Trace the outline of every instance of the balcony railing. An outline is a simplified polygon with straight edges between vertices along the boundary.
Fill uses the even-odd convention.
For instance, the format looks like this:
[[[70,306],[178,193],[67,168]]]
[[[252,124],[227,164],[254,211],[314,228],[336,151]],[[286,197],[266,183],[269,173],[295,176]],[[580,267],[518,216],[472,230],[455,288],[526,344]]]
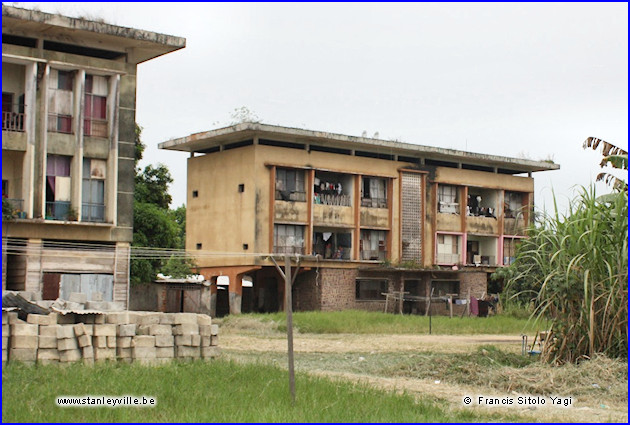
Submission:
[[[387,251],[381,250],[362,250],[360,253],[361,260],[372,261],[379,260],[377,261],[382,261],[386,260],[387,256]]]
[[[361,207],[382,208],[387,208],[388,206],[387,202],[387,198],[362,198],[361,201]]]
[[[26,213],[23,209],[24,199],[7,198],[3,198],[3,204],[7,203],[10,208],[11,212],[11,216],[14,218],[26,218]],[[4,204],[3,207],[4,210]]]
[[[305,250],[303,246],[274,246],[273,251],[274,253],[279,254],[304,254]]]
[[[97,203],[82,203],[82,221],[91,222],[104,222],[105,218],[105,205]]]
[[[73,127],[72,125],[73,117],[69,115],[53,114],[48,114],[48,131],[53,132],[69,134],[73,134]]]
[[[5,131],[24,132],[25,117],[25,113],[14,112],[3,110],[2,115],[2,130]],[[12,105],[17,107],[17,109],[22,109],[23,111],[25,105],[17,104],[19,105]]]
[[[49,220],[68,220],[71,218],[73,218],[71,212],[71,203],[64,201],[56,201],[54,202],[46,202],[46,213],[45,218]]]
[[[106,120],[90,118],[86,118],[84,121],[84,136],[101,137],[105,138],[108,137],[108,121]]]
[[[319,194],[314,195],[314,203],[316,204],[336,206],[351,206],[351,195]]]
[[[300,191],[294,191],[276,190],[275,197],[276,200],[289,201],[306,202],[306,192]]]

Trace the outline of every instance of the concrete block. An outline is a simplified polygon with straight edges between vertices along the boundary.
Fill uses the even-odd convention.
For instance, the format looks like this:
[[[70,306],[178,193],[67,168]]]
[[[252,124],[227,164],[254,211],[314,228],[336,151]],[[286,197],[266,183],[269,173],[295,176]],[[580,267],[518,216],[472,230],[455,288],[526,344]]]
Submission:
[[[211,346],[218,346],[219,342],[219,337],[215,335],[214,335],[212,336],[211,337]]]
[[[98,301],[103,301],[103,293],[101,292],[92,292],[91,297],[91,301],[95,301],[100,302]]]
[[[211,345],[211,337],[209,336],[201,336],[201,345],[202,347],[206,347]]]
[[[189,335],[179,335],[175,336],[175,345],[180,346],[191,346],[192,344],[192,335],[188,334]]]
[[[204,358],[212,358],[217,357],[220,355],[220,351],[219,347],[213,346],[207,347],[203,347],[202,345],[201,350],[201,357]]]
[[[201,345],[201,336],[198,334],[194,334],[192,335],[191,336],[191,346],[198,347]]]
[[[69,297],[67,301],[84,304],[88,301],[87,296],[87,294],[83,293],[72,292]]]
[[[173,326],[173,334],[176,335],[184,335],[199,334],[199,327],[196,323],[192,324],[187,323],[185,324],[180,324]]]
[[[60,339],[70,339],[70,338],[74,339],[75,336],[74,331],[74,325],[58,325],[57,330],[57,338]]]
[[[7,311],[2,311],[2,324],[5,325],[9,324],[9,312]]]
[[[10,325],[6,324],[3,324],[2,327],[2,335],[10,336]]]
[[[130,348],[131,346],[132,341],[132,337],[130,336],[128,337],[118,337],[117,340],[117,348]]]
[[[39,344],[38,341],[39,336],[31,336],[15,335],[10,338],[10,347],[12,348],[37,350]]]
[[[78,336],[77,338],[79,347],[83,348],[92,346],[92,336],[83,334],[85,335]]]
[[[81,352],[82,350],[82,356],[84,359],[87,358],[94,358],[94,347],[91,345],[87,346],[82,347]]]
[[[197,314],[195,313],[175,313],[174,322],[174,324],[197,324]]]
[[[13,311],[7,313],[8,317],[8,324],[12,325],[15,324],[22,324],[26,323],[26,322],[19,319],[18,317],[18,313]]]
[[[105,336],[93,336],[92,339],[92,344],[95,348],[99,348],[104,349],[108,348],[107,341],[107,337]]]
[[[27,317],[27,323],[41,325],[53,325],[57,324],[57,313],[51,313],[47,315],[29,314]]]
[[[175,356],[175,349],[172,345],[171,347],[156,347],[156,357],[159,358],[174,358]]]
[[[198,358],[201,356],[201,352],[200,347],[180,346],[176,346],[176,357],[181,358]]]
[[[39,348],[42,349],[57,349],[58,345],[58,339],[54,336],[44,336],[40,335],[38,339]]]
[[[125,310],[125,306],[121,303],[117,302],[106,302],[106,307],[107,311],[118,312],[124,311]]]
[[[129,311],[129,324],[140,324],[140,318],[146,314],[146,313],[134,311]]]
[[[199,335],[208,337],[211,336],[211,330],[212,326],[210,325],[199,325]]]
[[[115,312],[109,313],[105,315],[106,319],[106,323],[111,324],[128,324],[129,322],[129,312],[122,311],[124,312]]]
[[[138,317],[136,323],[140,325],[148,325],[159,324],[160,322],[160,314],[156,313],[149,313]]]
[[[174,323],[175,317],[175,313],[162,313],[160,316],[160,324],[167,325],[173,325]]]
[[[107,347],[110,348],[116,348],[117,344],[117,337],[115,336],[108,336],[106,337],[107,341]]]
[[[219,334],[219,326],[215,324],[211,326],[211,335],[214,336],[215,336]]]
[[[95,324],[94,327],[94,336],[116,336],[117,331],[116,326],[115,324]]]
[[[127,358],[131,359],[132,357],[132,348],[130,347],[122,348],[124,347],[117,347],[116,351],[116,355],[117,357],[122,359]]]
[[[132,355],[134,359],[153,359],[157,357],[157,352],[156,347],[140,346],[142,347],[132,347]]]
[[[60,358],[58,349],[39,349],[36,356],[38,362],[47,361],[51,361],[58,362]]]
[[[85,304],[85,308],[88,310],[106,311],[107,309],[107,302],[103,301],[87,301]]]
[[[8,361],[8,350],[3,349],[2,352],[2,367],[4,367],[6,362]]]
[[[57,343],[57,347],[59,351],[78,350],[79,346],[78,345],[78,341],[74,337],[72,338],[62,339],[58,339]]]
[[[78,349],[69,349],[71,350],[59,351],[59,358],[60,362],[76,362],[82,359],[82,351]]]
[[[212,319],[210,316],[203,314],[198,314],[197,317],[197,324],[201,326],[204,325],[204,326],[208,326],[212,325]]]
[[[9,337],[7,336],[3,336],[2,339],[2,348],[3,350],[7,350],[9,347]],[[55,339],[55,348],[56,346],[56,337]]]
[[[149,335],[150,329],[150,325],[137,325],[136,328],[136,335]]]
[[[94,357],[96,361],[112,360],[116,358],[116,349],[104,348],[100,348],[94,347]]]
[[[84,323],[78,323],[74,325],[73,324],[74,333],[76,337],[87,335],[86,326]]]
[[[29,324],[23,323],[25,324],[18,324],[10,325],[10,336],[36,336],[39,334],[38,329],[38,324]]]
[[[41,338],[43,336],[48,337],[57,337],[58,327],[61,325],[43,325],[39,326],[39,334]]]
[[[81,303],[68,301],[65,304],[65,310],[76,311],[80,311],[85,309],[85,305]]]
[[[170,325],[155,324],[153,325],[149,325],[149,334],[152,335],[172,335],[172,326]]]
[[[37,349],[33,350],[34,349],[24,349],[17,348],[13,349],[10,349],[8,355],[10,360],[13,361],[31,362],[35,362],[37,358]]]
[[[155,338],[155,345],[158,347],[170,347],[174,346],[174,336],[170,335],[156,335]]]
[[[140,336],[136,336],[132,337],[132,347],[155,347],[156,340],[155,336],[145,335],[138,335]]]
[[[120,324],[118,325],[117,326],[117,336],[122,337],[131,337],[136,335],[136,329],[137,325],[135,324]]]

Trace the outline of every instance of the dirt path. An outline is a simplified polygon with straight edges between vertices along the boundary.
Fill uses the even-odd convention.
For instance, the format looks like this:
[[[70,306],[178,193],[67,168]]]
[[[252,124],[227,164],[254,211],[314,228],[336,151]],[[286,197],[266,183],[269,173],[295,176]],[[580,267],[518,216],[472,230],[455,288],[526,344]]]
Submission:
[[[388,352],[411,351],[423,352],[430,351],[469,352],[475,350],[477,346],[484,344],[500,345],[502,349],[519,351],[521,342],[520,338],[512,336],[496,335],[370,335],[344,334],[318,335],[312,334],[294,335],[294,348],[295,352],[343,353],[348,352]],[[232,350],[259,351],[268,352],[268,351],[281,352],[286,351],[287,347],[286,336],[280,334],[265,336],[260,336],[232,334],[221,335],[221,345]]]
[[[458,384],[449,384],[429,379],[419,379],[399,377],[386,377],[328,370],[324,366],[311,368],[308,372],[314,375],[365,383],[369,385],[387,390],[404,392],[419,397],[433,397],[447,401],[450,409],[474,409],[497,413],[519,415],[533,421],[556,422],[627,422],[627,400],[611,400],[604,405],[588,399],[575,399],[571,408],[565,408],[550,406],[508,407],[464,406],[462,401],[464,396],[509,397],[515,399],[521,394],[507,394],[489,386],[481,388]],[[521,341],[519,337],[500,335],[368,335],[346,334],[319,335],[313,334],[297,334],[294,338],[294,347],[296,355],[303,353],[370,353],[435,352],[466,353],[475,351],[479,345],[488,344],[494,345],[506,351],[521,352]],[[242,353],[285,353],[287,349],[286,335],[274,332],[263,335],[246,335],[229,330],[220,337],[220,343],[228,359],[231,353],[235,356]]]

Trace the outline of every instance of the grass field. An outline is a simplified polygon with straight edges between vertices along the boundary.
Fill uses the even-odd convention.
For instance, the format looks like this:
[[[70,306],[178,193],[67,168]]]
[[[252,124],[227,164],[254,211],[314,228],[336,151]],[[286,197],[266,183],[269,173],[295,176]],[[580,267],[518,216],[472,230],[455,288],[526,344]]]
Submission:
[[[410,396],[381,391],[362,385],[297,374],[297,401],[293,406],[288,395],[286,370],[260,364],[242,364],[221,360],[209,362],[175,363],[155,367],[112,363],[90,367],[77,364],[65,367],[53,366],[30,367],[18,364],[9,364],[2,372],[2,422],[446,422],[453,422],[518,420],[518,416],[484,415],[463,411],[452,412],[436,401],[419,401]],[[120,396],[125,395],[157,397],[156,407],[95,407],[85,408],[56,406],[55,401],[57,396],[81,396],[86,395]]]
[[[504,334],[519,335],[523,333],[533,334],[538,330],[545,329],[547,323],[535,323],[526,319],[503,315],[484,318],[472,317],[455,317],[437,316],[429,317],[414,315],[402,315],[352,310],[335,312],[297,312],[293,314],[293,321],[295,329],[302,333],[330,334],[341,333],[364,334],[429,334],[429,321],[431,321],[431,334],[440,335],[457,335]],[[223,325],[232,327],[231,321],[245,321],[249,318],[259,321],[270,321],[280,330],[286,330],[286,315],[282,312],[272,314],[250,314],[238,316],[229,316],[223,319]]]

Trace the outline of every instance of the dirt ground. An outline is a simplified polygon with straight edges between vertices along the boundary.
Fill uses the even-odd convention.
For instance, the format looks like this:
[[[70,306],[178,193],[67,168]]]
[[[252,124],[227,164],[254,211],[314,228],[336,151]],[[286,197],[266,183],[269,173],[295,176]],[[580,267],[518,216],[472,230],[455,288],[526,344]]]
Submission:
[[[627,391],[624,399],[597,400],[587,397],[573,397],[571,407],[564,408],[550,405],[548,396],[546,406],[528,406],[502,407],[473,405],[465,407],[463,400],[465,396],[482,396],[515,399],[526,394],[502,392],[494,388],[445,383],[435,379],[419,379],[400,377],[385,377],[351,371],[330,370],[325,361],[320,365],[309,365],[308,373],[315,375],[364,383],[378,388],[410,394],[420,398],[432,397],[446,402],[450,409],[473,409],[496,413],[520,416],[527,420],[549,422],[627,422]],[[295,334],[294,347],[296,359],[302,354],[306,356],[313,353],[332,354],[355,353],[389,353],[394,354],[431,352],[466,353],[475,351],[479,345],[491,344],[502,350],[516,353],[521,351],[521,338],[513,336],[493,335],[468,335],[462,336],[418,335]],[[253,334],[227,328],[220,336],[220,345],[226,357],[241,361],[252,361],[267,354],[277,356],[287,351],[286,334],[264,331]],[[256,353],[248,358],[245,353]]]

